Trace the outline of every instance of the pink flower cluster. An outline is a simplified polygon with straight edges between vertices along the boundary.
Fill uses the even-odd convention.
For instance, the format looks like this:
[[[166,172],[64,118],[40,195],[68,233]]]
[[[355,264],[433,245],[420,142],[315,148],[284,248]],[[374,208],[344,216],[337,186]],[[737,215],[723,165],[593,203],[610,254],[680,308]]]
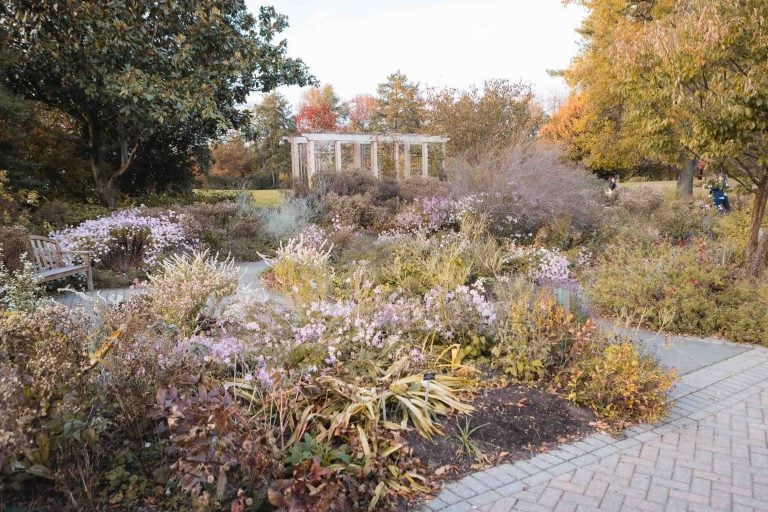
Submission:
[[[242,378],[247,382],[250,382],[254,380],[265,390],[271,390],[274,386],[273,378],[268,369],[264,356],[259,356],[256,360],[256,368],[253,368],[245,373]]]
[[[186,353],[190,353],[202,355],[204,361],[234,367],[238,357],[243,351],[245,347],[242,341],[234,337],[213,338],[206,336],[196,335],[181,341],[175,348],[175,352],[181,354]]]
[[[404,233],[433,233],[456,225],[464,215],[476,212],[480,199],[475,196],[466,196],[457,200],[440,196],[417,198],[397,215],[395,221],[396,227],[395,232]]]
[[[310,224],[300,231],[297,237],[301,237],[306,245],[318,249],[323,246],[327,239],[327,235],[324,229],[315,224]]]
[[[148,267],[157,262],[158,257],[166,253],[182,250],[192,250],[197,242],[188,236],[181,224],[182,216],[170,211],[164,214],[154,216],[142,214],[143,207],[139,207],[115,212],[110,215],[86,221],[77,226],[51,232],[50,237],[58,241],[64,251],[90,251],[94,253],[93,261],[97,263],[115,248],[117,242],[116,233],[120,232],[133,236],[148,231],[150,236],[144,249],[143,260]]]
[[[487,300],[483,293],[483,283],[478,280],[471,286],[460,285],[454,290],[447,291],[440,288],[435,288],[426,293],[424,297],[425,323],[427,327],[446,339],[452,339],[458,334],[470,332],[490,332],[496,321],[496,313],[492,303]]]

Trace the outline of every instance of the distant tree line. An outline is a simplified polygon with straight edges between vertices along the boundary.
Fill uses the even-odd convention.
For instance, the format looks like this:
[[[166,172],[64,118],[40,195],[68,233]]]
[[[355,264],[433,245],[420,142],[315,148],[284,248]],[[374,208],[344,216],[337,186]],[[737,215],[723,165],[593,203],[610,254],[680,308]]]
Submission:
[[[547,117],[528,84],[503,80],[488,80],[480,87],[471,87],[464,90],[453,88],[424,88],[408,79],[404,73],[396,71],[378,86],[375,95],[362,94],[343,102],[330,84],[311,88],[305,92],[293,117],[284,97],[276,93],[268,94],[251,112],[252,124],[239,132],[234,132],[214,145],[212,175],[243,179],[265,186],[285,186],[290,179],[290,147],[280,143],[281,137],[294,132],[398,133],[426,133],[450,136],[448,151],[450,156],[459,156],[475,162],[495,151],[502,151],[521,138],[534,138]],[[211,183],[221,183],[212,178]]]

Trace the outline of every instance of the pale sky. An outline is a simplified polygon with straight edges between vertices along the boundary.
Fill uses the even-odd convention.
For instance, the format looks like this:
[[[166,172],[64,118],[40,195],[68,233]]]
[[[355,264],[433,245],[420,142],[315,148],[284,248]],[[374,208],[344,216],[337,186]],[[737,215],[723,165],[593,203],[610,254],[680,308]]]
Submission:
[[[548,76],[546,69],[564,69],[578,50],[579,37],[575,32],[585,12],[577,6],[564,7],[559,0],[273,0],[277,11],[288,16],[290,27],[281,35],[287,39],[290,56],[302,58],[321,83],[330,83],[343,100],[359,94],[375,94],[376,86],[398,69],[423,86],[464,88],[493,78],[521,79],[532,84],[538,96],[545,101],[554,94],[565,95],[567,88],[562,80]],[[281,91],[295,106],[303,91],[297,87],[282,87]],[[246,0],[254,13],[263,2]]]

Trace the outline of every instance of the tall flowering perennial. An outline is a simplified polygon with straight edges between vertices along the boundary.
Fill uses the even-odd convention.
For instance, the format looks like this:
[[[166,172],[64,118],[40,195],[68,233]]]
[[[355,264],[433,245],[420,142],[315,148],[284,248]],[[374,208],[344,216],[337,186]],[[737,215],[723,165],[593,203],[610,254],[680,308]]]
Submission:
[[[319,250],[327,241],[327,232],[316,224],[309,224],[299,232],[296,238],[302,239],[305,245]]]
[[[304,312],[305,322],[293,328],[294,340],[297,344],[312,343],[323,343],[331,347],[348,345],[357,346],[364,346],[381,349],[399,342],[406,331],[417,329],[423,318],[423,310],[417,301],[405,298],[396,293],[391,293],[385,296],[382,288],[377,287],[371,291],[370,295],[353,299],[337,301],[321,301],[312,303]]]
[[[86,221],[79,225],[52,232],[49,237],[59,241],[64,251],[90,251],[94,252],[93,263],[99,263],[108,258],[111,252],[131,250],[128,245],[140,240],[142,264],[147,268],[153,266],[162,255],[179,251],[190,251],[195,248],[197,241],[190,238],[182,226],[183,215],[171,211],[158,215],[142,215],[144,207],[118,211],[106,216]]]
[[[468,332],[474,332],[490,334],[496,322],[496,313],[492,303],[487,300],[484,293],[482,280],[478,280],[470,286],[462,285],[452,290],[448,290],[438,287],[427,292],[424,296],[425,326],[444,339],[451,340]]]
[[[208,306],[236,292],[238,280],[238,273],[231,260],[219,261],[205,252],[188,255],[173,255],[160,263],[160,272],[150,275],[147,292],[153,311],[162,316],[165,322],[176,326],[185,331],[193,330],[199,317]]]

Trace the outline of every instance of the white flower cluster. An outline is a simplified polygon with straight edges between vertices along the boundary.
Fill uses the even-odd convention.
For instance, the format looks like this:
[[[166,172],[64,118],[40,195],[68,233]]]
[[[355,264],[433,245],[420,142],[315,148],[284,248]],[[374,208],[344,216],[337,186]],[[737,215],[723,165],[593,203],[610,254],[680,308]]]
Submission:
[[[159,215],[142,215],[143,206],[115,212],[110,215],[86,221],[79,225],[52,232],[49,236],[59,242],[65,251],[90,251],[94,253],[93,262],[98,263],[114,250],[126,250],[130,248],[120,246],[125,240],[148,234],[143,247],[142,260],[147,267],[152,266],[161,255],[175,251],[193,251],[197,241],[188,236],[181,224],[183,216],[170,211]]]
[[[532,270],[532,277],[538,282],[542,282],[546,281],[553,282],[561,282],[568,281],[570,276],[568,259],[555,249],[552,250],[543,248],[538,248],[531,254],[536,264]]]

